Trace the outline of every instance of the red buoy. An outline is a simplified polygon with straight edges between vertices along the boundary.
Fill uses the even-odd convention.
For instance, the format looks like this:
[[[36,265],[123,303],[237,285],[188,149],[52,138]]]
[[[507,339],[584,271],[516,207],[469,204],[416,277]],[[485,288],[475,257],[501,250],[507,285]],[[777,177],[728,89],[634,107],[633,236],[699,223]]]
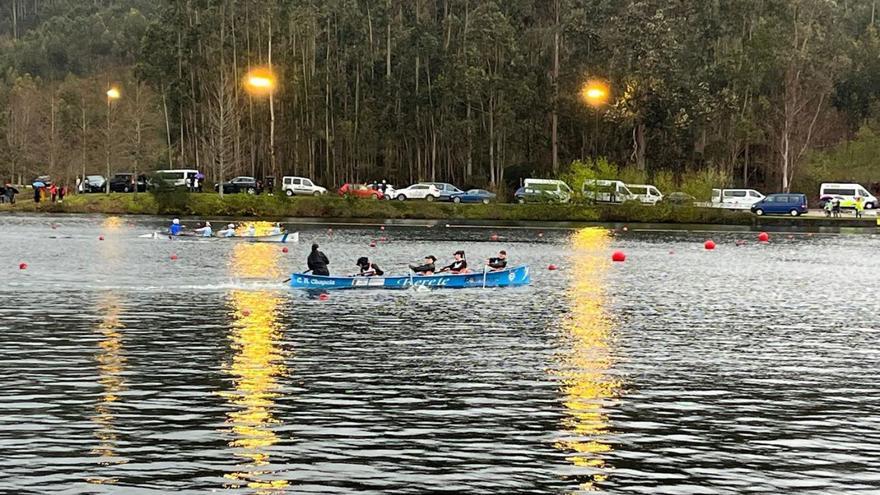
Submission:
[[[178,258],[179,257],[175,254],[171,254],[170,259],[173,260],[177,260]]]
[[[770,239],[770,235],[766,232],[760,232],[758,235],[758,241],[764,243],[769,242]]]
[[[100,235],[98,239],[99,241],[103,241],[104,240],[104,236],[102,235]]]
[[[612,255],[612,261],[615,262],[624,262],[626,259],[626,254],[621,251],[615,251]]]
[[[330,297],[329,294],[323,293],[318,296],[319,300],[324,301],[329,300]]]
[[[379,240],[383,242],[387,241],[387,237],[381,237]]]
[[[376,242],[371,240],[370,245],[371,248],[375,248],[376,246]]]
[[[385,226],[380,226],[380,230],[384,231],[385,230]]]
[[[490,240],[495,241],[497,241],[499,238],[500,237],[496,234],[494,233],[490,235]]]
[[[708,250],[714,250],[716,246],[715,242],[710,239],[711,240],[707,240],[704,244],[705,249]]]
[[[286,254],[287,252],[288,254],[289,250],[287,247],[283,247],[282,250],[282,252]]]
[[[26,270],[28,267],[27,263],[20,263],[19,265],[19,269],[22,270]]]
[[[670,255],[674,255],[675,253],[675,251],[673,250],[671,250],[667,253]]]
[[[248,317],[250,315],[250,311],[247,309],[243,309],[242,311],[242,315],[246,317]]]
[[[557,265],[553,264],[551,264],[548,266],[548,270],[553,271],[557,270],[558,269]]]

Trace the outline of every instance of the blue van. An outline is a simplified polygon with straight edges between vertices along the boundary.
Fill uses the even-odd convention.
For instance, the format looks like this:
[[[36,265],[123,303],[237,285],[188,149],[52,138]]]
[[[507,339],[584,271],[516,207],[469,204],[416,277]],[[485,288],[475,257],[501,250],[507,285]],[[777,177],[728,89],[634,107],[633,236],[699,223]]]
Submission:
[[[808,207],[806,195],[798,193],[778,193],[776,194],[771,194],[751,206],[751,211],[759,216],[767,214],[789,214],[792,216],[797,216],[808,213]]]

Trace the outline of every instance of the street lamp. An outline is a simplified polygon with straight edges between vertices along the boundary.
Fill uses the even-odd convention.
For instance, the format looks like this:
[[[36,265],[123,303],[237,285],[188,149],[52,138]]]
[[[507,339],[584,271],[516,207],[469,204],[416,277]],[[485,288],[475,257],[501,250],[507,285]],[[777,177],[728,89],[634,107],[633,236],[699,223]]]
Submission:
[[[121,94],[118,88],[112,86],[106,91],[107,103],[107,125],[106,148],[106,161],[107,175],[105,178],[105,190],[108,195],[110,192],[111,164],[111,118],[113,102],[121,97]]]
[[[607,103],[610,97],[610,89],[608,84],[602,80],[589,80],[581,87],[580,96],[584,103],[594,109],[595,115],[595,130],[593,138],[593,156],[595,157],[598,153],[599,112],[599,109]]]
[[[277,78],[271,68],[263,67],[251,69],[246,75],[244,81],[244,86],[248,93],[254,96],[263,96],[268,95],[269,100],[270,120],[270,164],[273,175],[276,171],[275,148],[275,126],[274,103],[274,93],[277,83]]]

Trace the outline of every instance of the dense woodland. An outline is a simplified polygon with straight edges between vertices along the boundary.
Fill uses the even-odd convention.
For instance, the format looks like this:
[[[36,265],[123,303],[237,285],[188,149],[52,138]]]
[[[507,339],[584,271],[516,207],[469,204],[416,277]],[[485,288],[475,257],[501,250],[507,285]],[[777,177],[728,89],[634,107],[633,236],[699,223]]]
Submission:
[[[260,177],[303,173],[326,185],[385,178],[396,184],[428,179],[505,189],[527,174],[557,175],[572,161],[602,156],[614,164],[652,176],[710,173],[729,183],[780,190],[819,170],[830,180],[865,180],[878,169],[870,156],[862,169],[845,164],[852,141],[878,141],[873,131],[880,109],[880,38],[875,0],[0,0],[0,175],[19,181],[47,173],[70,184],[77,174],[125,171],[196,167],[217,181],[240,173]],[[267,66],[277,75],[277,87],[268,95],[250,95],[242,83],[248,69]],[[612,95],[606,105],[590,107],[580,95],[586,81],[599,79],[609,83]],[[108,101],[104,94],[111,85],[120,89],[121,99]]]

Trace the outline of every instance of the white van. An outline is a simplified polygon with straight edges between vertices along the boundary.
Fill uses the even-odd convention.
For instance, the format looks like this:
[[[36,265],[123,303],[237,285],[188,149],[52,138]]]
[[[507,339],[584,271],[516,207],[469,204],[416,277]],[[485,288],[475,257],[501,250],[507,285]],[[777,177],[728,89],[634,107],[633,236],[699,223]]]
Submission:
[[[524,203],[528,201],[547,201],[563,203],[568,203],[571,199],[573,191],[564,181],[552,179],[540,179],[526,178],[522,186],[515,194],[515,199],[520,203]]]
[[[824,201],[832,197],[838,197],[841,201],[841,207],[848,208],[855,208],[855,198],[860,196],[863,200],[865,209],[875,209],[878,205],[878,200],[861,185],[852,183],[823,183],[820,187],[820,201],[824,206]]]
[[[732,209],[750,209],[752,205],[764,199],[764,195],[757,191],[752,189],[712,189],[711,206],[716,207]]]
[[[663,199],[663,195],[655,186],[651,185],[630,184],[626,184],[626,186],[634,197],[637,200],[644,204],[655,205]]]
[[[288,197],[296,195],[306,195],[319,196],[327,193],[327,190],[323,187],[314,184],[312,180],[303,177],[289,176],[284,176],[282,179],[282,189]]]
[[[188,178],[193,178],[199,175],[199,171],[194,169],[172,169],[168,170],[159,170],[154,173],[160,179],[164,181],[169,185],[177,187],[183,187],[188,186],[186,182]]]
[[[627,186],[622,181],[616,180],[602,180],[590,179],[585,181],[582,187],[582,191],[585,199],[599,203],[612,203],[617,204],[637,199]]]

